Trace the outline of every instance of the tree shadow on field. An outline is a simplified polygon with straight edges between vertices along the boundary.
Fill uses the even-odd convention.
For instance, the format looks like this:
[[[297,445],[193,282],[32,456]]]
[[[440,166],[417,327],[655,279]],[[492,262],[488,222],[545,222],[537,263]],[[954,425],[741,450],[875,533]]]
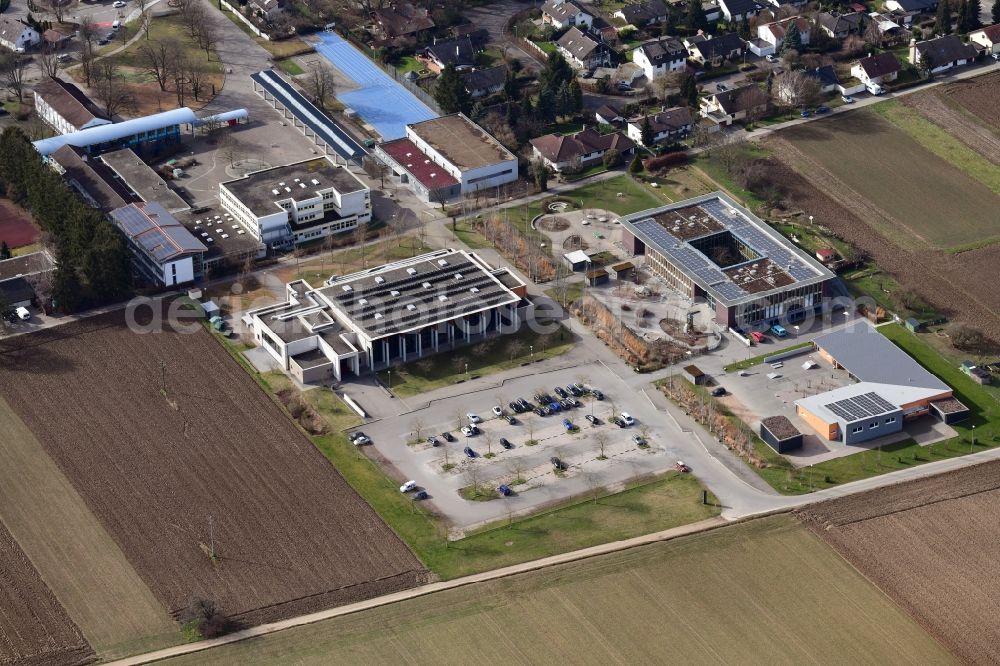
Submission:
[[[7,352],[0,352],[0,374],[38,374],[42,375],[65,374],[73,372],[78,364],[69,356],[55,351],[44,345],[40,345]]]
[[[783,130],[779,135],[788,138],[793,142],[798,141],[838,141],[845,133],[854,136],[876,135],[885,133],[884,121],[874,111],[863,109],[858,111],[830,116],[809,121]]]

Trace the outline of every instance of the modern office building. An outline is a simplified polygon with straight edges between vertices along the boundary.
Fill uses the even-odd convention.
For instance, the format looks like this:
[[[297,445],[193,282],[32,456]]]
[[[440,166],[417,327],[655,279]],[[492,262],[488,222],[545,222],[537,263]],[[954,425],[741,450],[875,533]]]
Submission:
[[[224,208],[256,238],[271,248],[282,249],[335,234],[346,233],[371,220],[372,212],[370,190],[351,172],[325,156],[295,163],[254,172],[244,177],[220,184],[220,200]]]
[[[202,276],[202,257],[207,248],[164,208],[159,203],[132,203],[110,212],[110,217],[126,237],[133,260],[133,266],[152,284],[168,287],[193,282]]]

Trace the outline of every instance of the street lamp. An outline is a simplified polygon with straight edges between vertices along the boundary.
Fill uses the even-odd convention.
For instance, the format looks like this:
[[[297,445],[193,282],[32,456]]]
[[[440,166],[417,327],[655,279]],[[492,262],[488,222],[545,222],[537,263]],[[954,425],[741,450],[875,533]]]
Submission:
[[[466,377],[467,381],[469,377],[468,365],[467,361],[464,365]]]
[[[531,358],[532,362],[533,360],[534,353],[533,348],[534,350],[533,345],[529,345],[529,350]]]
[[[971,425],[972,431],[972,447],[976,446],[975,445],[975,425]]]
[[[391,368],[387,368],[388,386],[388,387],[391,392]]]

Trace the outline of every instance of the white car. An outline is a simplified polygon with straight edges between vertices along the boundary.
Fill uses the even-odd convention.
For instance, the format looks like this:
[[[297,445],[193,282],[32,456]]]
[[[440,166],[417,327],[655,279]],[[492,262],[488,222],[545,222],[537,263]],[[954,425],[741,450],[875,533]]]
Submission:
[[[772,63],[778,62],[778,59],[773,55],[767,55],[765,58],[767,62]]]
[[[467,426],[463,426],[461,430],[462,434],[466,436],[467,437],[472,437],[473,435],[473,431],[471,427]]]
[[[113,4],[114,9],[115,8],[122,8],[126,6],[128,4],[123,0],[116,0]]]
[[[483,420],[479,416],[473,413],[469,413],[466,415],[468,419],[472,424],[478,424]]]
[[[842,101],[846,104],[851,104],[855,101],[853,97],[844,95],[846,96],[842,96]]]
[[[355,446],[362,446],[367,444],[371,442],[370,438],[364,435],[354,438],[352,441]]]
[[[407,480],[404,484],[400,486],[400,493],[407,493],[417,488],[417,484],[415,480]]]
[[[503,411],[502,407],[498,406],[494,406],[492,409],[493,414],[498,418],[503,416]]]
[[[26,308],[22,306],[15,309],[15,313],[18,318],[23,321],[29,321],[31,316],[30,311]]]
[[[635,420],[632,416],[625,412],[621,412],[620,416],[624,423],[629,426],[634,425]]]

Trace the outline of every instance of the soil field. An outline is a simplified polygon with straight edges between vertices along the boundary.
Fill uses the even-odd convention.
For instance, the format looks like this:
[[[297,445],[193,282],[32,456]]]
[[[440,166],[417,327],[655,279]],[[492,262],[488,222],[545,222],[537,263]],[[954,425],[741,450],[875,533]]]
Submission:
[[[0,518],[100,658],[108,659],[167,646],[182,641],[180,629],[128,562],[120,549],[24,423],[13,412],[4,400],[0,399],[0,453],[4,462],[0,467]]]
[[[922,146],[906,133],[869,108],[790,128],[780,133],[781,137],[804,155],[809,164],[792,164],[806,171],[826,171],[840,183],[828,192],[837,200],[864,199],[881,213],[875,221],[877,229],[903,248],[929,247],[944,249],[982,243],[985,239],[1000,238],[995,219],[983,212],[996,209],[1000,198],[986,186]],[[817,218],[824,225],[828,220]]]
[[[783,140],[772,136],[766,142],[774,157],[765,165],[774,181],[780,183],[784,200],[788,208],[805,210],[849,244],[867,252],[878,266],[897,280],[904,289],[911,290],[940,312],[979,328],[996,341],[1000,341],[1000,290],[983,289],[983,284],[990,284],[1000,268],[1000,245],[993,245],[955,254],[929,248],[906,250],[891,242],[877,230],[877,223],[892,224],[891,218],[878,217],[881,213],[863,199],[835,200],[832,195],[840,185],[839,181],[828,180],[829,172],[810,170],[804,166],[802,153]],[[791,168],[794,163],[803,173]]]
[[[8,531],[0,524],[0,607],[0,664],[16,664],[20,666],[71,666],[94,660],[94,654],[80,632],[60,605]]]
[[[1000,625],[995,621],[1000,613],[1000,580],[996,575],[996,563],[1000,555],[1000,543],[997,539],[997,517],[1000,513],[1000,462],[990,462],[970,468],[831,501],[804,509],[799,513],[809,526],[916,619],[921,625],[966,663],[1000,663]]]
[[[407,588],[425,581],[427,573],[417,559],[242,368],[197,323],[188,335],[167,328],[160,333],[138,334],[126,327],[124,312],[111,314],[0,342],[0,393],[43,445],[161,603],[176,615],[196,596],[212,598],[235,620],[252,625]]]
[[[217,665],[286,664],[299,666],[348,663],[580,664],[735,663],[803,664],[807,663],[938,664],[955,661],[939,645],[833,551],[788,515],[725,527],[669,541],[434,594],[215,649],[208,653],[164,662],[173,666],[210,662]]]
[[[991,129],[983,120],[961,106],[949,93],[950,85],[936,87],[924,92],[903,96],[898,101],[919,112],[927,119],[945,130],[970,148],[995,164],[1000,165],[1000,117]],[[995,97],[1000,94],[1000,75],[996,75],[996,82],[992,87],[993,100],[988,106],[996,112]],[[964,82],[951,85],[963,86]]]
[[[35,242],[39,236],[39,231],[30,220],[29,216],[11,201],[6,199],[0,199],[0,241],[6,242],[11,249],[29,245]]]
[[[1000,131],[1000,108],[996,103],[1000,88],[1000,72],[993,72],[988,74],[943,85],[937,88],[939,96],[957,105],[981,119],[994,129]]]

